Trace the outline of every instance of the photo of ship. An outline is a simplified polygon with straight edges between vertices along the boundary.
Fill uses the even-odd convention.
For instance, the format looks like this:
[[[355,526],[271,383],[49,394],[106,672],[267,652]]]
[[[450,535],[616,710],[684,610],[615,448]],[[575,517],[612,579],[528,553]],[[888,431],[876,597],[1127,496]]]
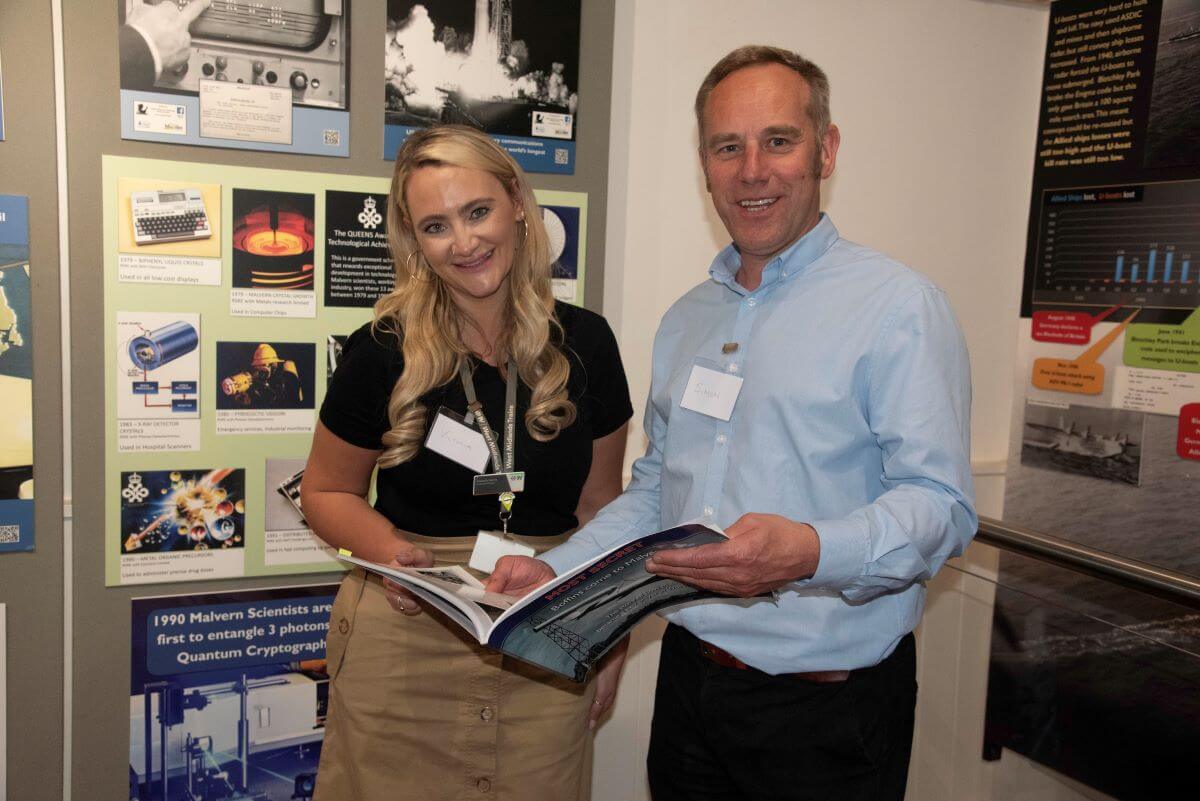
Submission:
[[[1077,474],[1105,480],[1138,485],[1140,474],[1140,442],[1144,415],[1138,412],[1078,406],[1061,407],[1027,403],[1021,445],[1021,463],[1027,466]]]
[[[1194,27],[1188,30],[1170,37],[1167,40],[1168,43],[1173,43],[1187,41],[1196,38],[1200,38],[1200,27]]]
[[[1146,137],[1144,164],[1148,167],[1182,166],[1200,164],[1200,0],[1163,0],[1161,22],[1158,33],[1158,49],[1154,64],[1153,86]]]

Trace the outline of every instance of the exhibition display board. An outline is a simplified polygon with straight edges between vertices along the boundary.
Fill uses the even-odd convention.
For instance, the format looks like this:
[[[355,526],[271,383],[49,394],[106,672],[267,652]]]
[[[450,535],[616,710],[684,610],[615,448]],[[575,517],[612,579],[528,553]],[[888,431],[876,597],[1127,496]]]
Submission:
[[[307,529],[298,500],[304,464],[322,397],[346,337],[371,319],[373,302],[393,288],[385,215],[389,178],[103,157],[106,445],[106,581],[110,586],[339,570],[333,551]],[[587,208],[585,193],[535,190],[552,244],[555,273],[556,294],[565,301],[581,302]],[[155,221],[186,215],[188,231],[157,240],[138,232],[154,230]]]
[[[392,159],[399,142],[413,130],[439,122],[470,124],[491,134],[527,172],[574,174],[580,103],[594,102],[580,91],[580,47],[582,0],[388,0],[386,37],[384,43],[385,77],[383,98],[385,111],[384,156]]]
[[[370,319],[372,302],[391,285],[391,265],[381,239],[392,163],[384,157],[386,114],[379,97],[389,7],[385,0],[295,2],[266,7],[213,3],[189,25],[188,45],[134,64],[140,14],[185,15],[194,3],[62,0],[58,40],[49,3],[20,0],[0,7],[0,50],[5,58],[0,195],[28,198],[28,311],[7,327],[0,376],[17,339],[31,351],[32,456],[22,466],[37,482],[17,481],[18,499],[33,504],[34,549],[0,553],[0,597],[7,619],[7,759],[2,773],[10,797],[162,798],[164,771],[168,796],[218,790],[213,771],[199,770],[189,786],[186,768],[213,759],[224,768],[234,797],[304,798],[318,749],[323,692],[316,635],[297,653],[266,624],[252,649],[273,654],[271,664],[217,659],[208,671],[169,650],[175,638],[215,634],[192,613],[214,607],[300,606],[292,594],[318,593],[303,616],[271,612],[266,618],[314,633],[339,575],[292,505],[317,409],[341,338]],[[555,296],[597,309],[602,292],[610,94],[613,2],[574,3],[569,87],[587,107],[588,125],[571,131],[572,170],[531,175],[556,254]],[[273,707],[275,714],[244,719],[221,701],[174,716],[171,700],[199,703],[227,693]],[[259,770],[273,750],[304,754],[284,784]],[[511,10],[513,32],[534,18],[517,3],[485,3],[489,30]],[[258,726],[245,751],[226,758],[230,739],[243,726]],[[62,60],[61,136],[56,135],[56,56]],[[63,493],[63,433],[69,433],[70,480]],[[68,306],[59,304],[59,267],[69,276]],[[159,737],[159,698],[168,698],[165,740]],[[29,66],[17,85],[10,66]],[[68,358],[58,356],[69,323]],[[313,23],[297,34],[294,18]]]
[[[1187,0],[1059,0],[1051,9],[1021,308],[1018,379],[1004,512],[1006,522],[1168,569],[1200,576],[1200,554],[1192,544],[1200,506],[1195,480],[1200,463],[1200,223],[1200,4]],[[1194,614],[1156,599],[1028,560],[1002,557],[989,688],[987,744],[1008,747],[1122,799],[1173,797],[1191,792],[1190,745],[1200,740],[1200,660]],[[1156,763],[1149,774],[1132,766]]]

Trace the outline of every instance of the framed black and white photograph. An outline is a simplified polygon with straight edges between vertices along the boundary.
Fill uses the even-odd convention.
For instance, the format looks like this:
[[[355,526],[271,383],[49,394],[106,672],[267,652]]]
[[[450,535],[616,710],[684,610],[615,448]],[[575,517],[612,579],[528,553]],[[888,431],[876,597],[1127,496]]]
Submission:
[[[1135,485],[1139,485],[1142,435],[1145,414],[1135,411],[1074,405],[1063,407],[1027,402],[1021,448],[1021,465]]]
[[[349,153],[349,0],[272,0],[271,4],[240,2],[201,3],[196,0],[117,0],[122,138],[196,145],[348,157]]]
[[[489,133],[508,150],[526,171],[573,174],[579,105],[580,0],[388,0],[385,39],[385,158],[392,159],[399,145],[411,131],[437,123],[467,124]]]

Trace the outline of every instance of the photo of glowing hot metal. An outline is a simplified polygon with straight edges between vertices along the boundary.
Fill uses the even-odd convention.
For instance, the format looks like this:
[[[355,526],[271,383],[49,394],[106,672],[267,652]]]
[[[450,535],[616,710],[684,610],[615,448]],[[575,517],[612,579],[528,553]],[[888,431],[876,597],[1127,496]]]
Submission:
[[[233,240],[233,287],[245,288],[312,291],[314,287],[313,271],[314,257],[314,199],[313,195],[234,189],[233,194],[234,225]]]
[[[122,554],[244,547],[245,515],[245,479],[243,469],[224,468],[213,470],[190,470],[121,472],[121,498]]]

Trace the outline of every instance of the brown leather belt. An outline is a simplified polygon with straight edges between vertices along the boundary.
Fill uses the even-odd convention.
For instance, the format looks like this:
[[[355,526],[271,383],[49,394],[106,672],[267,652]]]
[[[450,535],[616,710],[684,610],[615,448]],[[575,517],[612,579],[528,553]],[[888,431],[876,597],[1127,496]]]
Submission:
[[[725,650],[703,640],[699,640],[700,652],[706,659],[720,666],[741,670],[757,671],[757,669],[745,663]],[[780,674],[781,677],[816,683],[834,683],[847,681],[850,671],[846,670],[826,670],[822,671],[803,672]]]

